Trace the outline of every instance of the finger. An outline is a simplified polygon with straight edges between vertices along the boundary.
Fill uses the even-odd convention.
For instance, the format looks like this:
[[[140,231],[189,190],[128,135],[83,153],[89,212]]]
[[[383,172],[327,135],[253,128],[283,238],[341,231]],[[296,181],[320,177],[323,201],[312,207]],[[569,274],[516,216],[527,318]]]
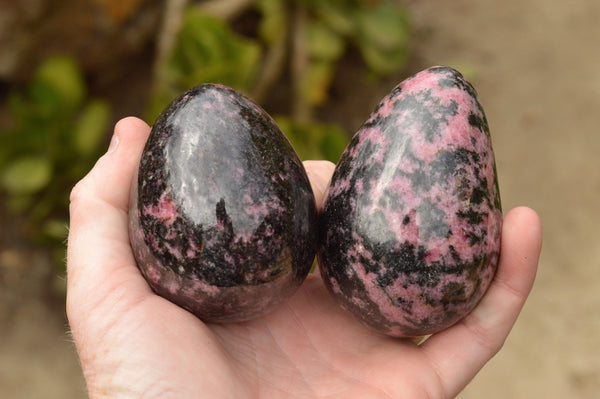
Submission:
[[[142,149],[150,130],[149,126],[143,121],[137,118],[130,117],[121,120],[116,124],[110,147],[106,154],[98,160],[93,169],[74,188],[71,194],[71,207],[79,205],[78,197],[82,195],[89,195],[109,204],[118,209],[128,210],[130,184]]]
[[[318,161],[310,160],[303,163],[311,184],[318,210],[321,211],[323,203],[325,199],[326,193],[328,187],[336,165],[329,161]]]
[[[71,194],[70,215],[70,226],[67,253],[67,311],[72,327],[76,329],[83,316],[90,315],[102,303],[110,302],[111,298],[117,301],[115,294],[117,286],[124,292],[133,288],[132,294],[149,290],[136,268],[129,244],[127,215],[130,189],[135,169],[144,144],[149,132],[149,127],[141,120],[134,118],[128,118],[117,123],[109,151],[99,159],[94,167],[74,188]]]
[[[515,322],[532,287],[535,278],[541,246],[542,232],[540,220],[536,213],[529,208],[519,207],[509,212],[504,219],[502,231],[501,253],[498,270],[493,282],[480,303],[466,318],[451,328],[433,336],[421,346],[436,371],[448,397],[455,397],[484,365],[491,358],[499,351]]]

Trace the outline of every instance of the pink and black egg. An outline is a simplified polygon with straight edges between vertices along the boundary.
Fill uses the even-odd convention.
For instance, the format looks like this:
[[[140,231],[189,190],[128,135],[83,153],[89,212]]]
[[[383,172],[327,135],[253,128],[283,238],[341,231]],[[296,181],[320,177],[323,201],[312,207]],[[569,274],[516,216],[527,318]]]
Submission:
[[[139,269],[155,292],[196,315],[203,320],[213,322],[243,321],[264,315],[289,298],[301,284],[310,270],[317,246],[317,215],[314,197],[303,165],[288,140],[265,112],[243,95],[225,86],[206,84],[193,88],[174,101],[160,116],[153,127],[142,154],[137,174],[132,187],[130,210],[130,240]]]
[[[494,277],[499,258],[502,215],[495,163],[488,123],[474,88],[459,72],[447,67],[431,67],[402,82],[382,100],[343,153],[334,172],[320,222],[319,266],[326,287],[341,305],[365,324],[386,335],[402,337],[432,334],[451,326],[471,311],[481,299]]]

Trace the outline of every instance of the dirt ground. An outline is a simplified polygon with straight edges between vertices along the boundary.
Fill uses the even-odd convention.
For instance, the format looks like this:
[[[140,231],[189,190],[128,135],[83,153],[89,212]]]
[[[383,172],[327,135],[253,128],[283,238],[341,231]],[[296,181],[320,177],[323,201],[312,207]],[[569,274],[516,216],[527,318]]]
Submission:
[[[600,390],[600,210],[597,197],[600,193],[600,61],[600,2],[587,0],[556,1],[536,0],[437,0],[407,2],[412,12],[416,34],[415,59],[421,68],[435,64],[447,64],[463,70],[473,82],[481,97],[493,135],[504,211],[519,205],[527,205],[539,211],[544,227],[544,243],[540,268],[532,295],[504,347],[460,395],[460,399],[483,398],[597,398]],[[54,281],[52,275],[41,275],[41,286],[23,287],[15,293],[0,292],[0,321],[8,321],[0,325],[0,396],[8,398],[81,398],[85,396],[84,385],[75,354],[68,335],[62,306],[41,295]],[[17,251],[1,251],[1,276],[7,284],[21,281],[23,254]],[[34,254],[27,254],[26,262],[39,262]],[[43,267],[26,269],[41,273]]]

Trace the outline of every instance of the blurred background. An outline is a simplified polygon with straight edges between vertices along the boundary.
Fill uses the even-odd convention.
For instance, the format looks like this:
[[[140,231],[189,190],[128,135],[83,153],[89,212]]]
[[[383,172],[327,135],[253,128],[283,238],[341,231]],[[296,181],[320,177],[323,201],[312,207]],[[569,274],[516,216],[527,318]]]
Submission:
[[[401,80],[431,65],[444,64],[458,68],[477,88],[492,131],[504,210],[523,204],[538,210],[545,229],[540,271],[532,294],[504,348],[458,397],[463,398],[597,398],[600,387],[600,213],[597,197],[600,193],[600,23],[600,1],[490,0],[206,0],[0,0],[0,396],[10,398],[85,398],[84,383],[68,332],[65,314],[64,245],[68,227],[68,197],[71,186],[85,174],[106,149],[115,121],[133,114],[151,123],[165,106],[187,88],[205,82],[224,83],[248,95],[272,114],[303,159],[329,159],[335,162],[348,141],[382,97]]]

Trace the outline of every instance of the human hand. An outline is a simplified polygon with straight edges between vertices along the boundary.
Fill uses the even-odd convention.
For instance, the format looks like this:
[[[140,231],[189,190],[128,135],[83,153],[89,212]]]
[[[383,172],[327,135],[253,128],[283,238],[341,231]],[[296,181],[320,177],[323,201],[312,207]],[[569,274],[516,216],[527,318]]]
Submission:
[[[385,337],[366,328],[339,307],[325,289],[318,274],[311,274],[290,300],[263,318],[232,324],[206,324],[188,312],[152,292],[136,266],[128,238],[128,202],[133,174],[150,128],[139,119],[127,118],[117,124],[111,147],[90,172],[72,191],[67,270],[68,274],[67,314],[89,392],[90,397],[263,398],[327,397],[332,398],[450,398],[458,394],[492,356],[501,348],[529,293],[535,277],[541,245],[541,224],[535,212],[527,208],[515,208],[504,217],[501,256],[496,277],[479,305],[459,323],[418,345],[411,340]],[[318,203],[322,202],[324,192],[335,166],[325,161],[306,161],[305,165]]]

